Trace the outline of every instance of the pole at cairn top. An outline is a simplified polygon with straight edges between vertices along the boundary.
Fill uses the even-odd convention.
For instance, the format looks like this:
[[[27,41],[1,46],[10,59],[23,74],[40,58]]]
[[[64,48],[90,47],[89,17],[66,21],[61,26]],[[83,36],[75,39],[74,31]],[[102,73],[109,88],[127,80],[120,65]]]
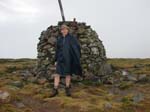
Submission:
[[[61,0],[58,0],[60,8],[62,19],[64,22],[65,20],[64,12]]]

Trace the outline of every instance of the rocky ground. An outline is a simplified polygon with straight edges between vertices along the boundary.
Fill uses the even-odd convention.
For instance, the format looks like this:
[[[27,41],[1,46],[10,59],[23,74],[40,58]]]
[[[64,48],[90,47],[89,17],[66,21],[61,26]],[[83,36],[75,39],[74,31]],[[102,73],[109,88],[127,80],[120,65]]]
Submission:
[[[53,84],[49,84],[45,79],[41,79],[37,80],[32,73],[32,69],[36,64],[36,59],[0,59],[0,112],[150,112],[150,59],[108,59],[108,63],[112,64],[113,72],[108,81],[103,84],[100,82],[83,81],[77,82],[72,82],[72,97],[66,97],[64,92],[64,88],[65,87],[61,86],[59,91],[60,93],[57,97],[53,98],[48,98]]]

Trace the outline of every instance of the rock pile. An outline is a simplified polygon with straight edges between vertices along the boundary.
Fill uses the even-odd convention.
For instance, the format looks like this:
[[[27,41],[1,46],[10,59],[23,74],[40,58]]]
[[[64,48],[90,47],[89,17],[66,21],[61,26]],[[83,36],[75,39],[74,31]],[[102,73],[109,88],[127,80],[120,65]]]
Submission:
[[[111,73],[111,67],[107,64],[106,63],[106,56],[104,47],[96,32],[88,25],[85,24],[87,23],[81,23],[74,21],[68,21],[64,23],[69,26],[71,34],[72,34],[77,37],[81,46],[81,65],[83,69],[84,79],[91,79],[100,78],[100,76],[105,76]],[[62,24],[64,24],[63,22],[59,22],[57,26],[51,26],[47,28],[47,30],[42,32],[40,37],[39,40],[40,40],[37,46],[38,54],[37,59],[38,57],[37,68],[37,74],[40,76],[45,76],[49,79],[52,79],[52,76],[55,72],[54,60],[56,44],[56,40],[57,38],[60,34],[59,29]]]

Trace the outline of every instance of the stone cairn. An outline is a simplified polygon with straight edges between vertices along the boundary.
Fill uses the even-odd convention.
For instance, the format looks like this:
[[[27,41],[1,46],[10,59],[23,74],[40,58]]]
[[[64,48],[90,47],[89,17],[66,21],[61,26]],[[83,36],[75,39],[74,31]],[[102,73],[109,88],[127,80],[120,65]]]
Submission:
[[[60,35],[60,31],[59,29],[62,24],[65,24],[69,26],[70,28],[70,33],[78,38],[81,48],[81,64],[83,71],[83,76],[81,77],[82,76],[73,75],[73,78],[76,79],[95,80],[95,79],[100,80],[104,79],[105,76],[105,78],[111,73],[111,69],[106,62],[107,61],[104,47],[101,40],[98,37],[97,33],[88,25],[85,23],[76,22],[75,20],[73,21],[67,21],[64,23],[59,21],[57,26],[51,26],[47,28],[47,30],[42,32],[40,37],[39,38],[40,41],[39,42],[37,46],[38,54],[37,59],[38,57],[37,65],[37,69],[36,71],[39,77],[44,77],[48,79],[49,80],[53,79],[53,74],[55,74],[56,67],[54,65],[54,59],[56,47],[56,40],[59,35]]]

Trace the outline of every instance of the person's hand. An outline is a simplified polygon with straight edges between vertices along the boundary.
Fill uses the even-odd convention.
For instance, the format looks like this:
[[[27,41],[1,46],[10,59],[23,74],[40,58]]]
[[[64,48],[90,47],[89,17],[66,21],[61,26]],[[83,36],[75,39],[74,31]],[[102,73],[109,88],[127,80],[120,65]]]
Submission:
[[[54,65],[55,65],[56,67],[57,63],[56,61]]]

